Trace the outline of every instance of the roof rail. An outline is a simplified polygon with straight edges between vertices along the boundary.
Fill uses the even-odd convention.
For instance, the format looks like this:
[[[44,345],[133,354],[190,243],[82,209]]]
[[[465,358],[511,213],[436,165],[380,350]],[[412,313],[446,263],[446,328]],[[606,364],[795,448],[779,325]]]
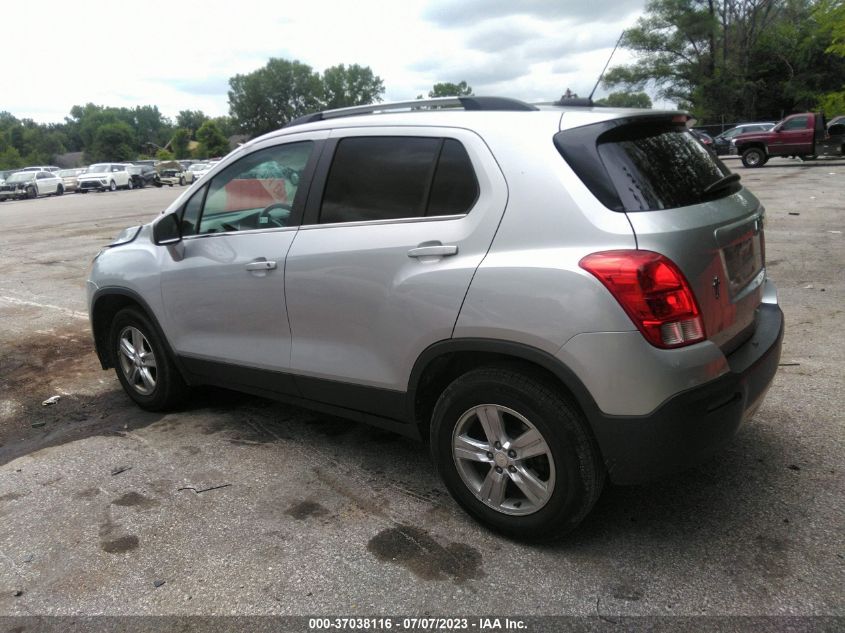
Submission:
[[[289,127],[329,119],[402,110],[412,110],[460,108],[473,111],[529,111],[539,109],[534,106],[515,99],[500,97],[481,97],[470,96],[466,97],[448,97],[396,102],[380,103],[322,111],[295,118],[283,127]]]

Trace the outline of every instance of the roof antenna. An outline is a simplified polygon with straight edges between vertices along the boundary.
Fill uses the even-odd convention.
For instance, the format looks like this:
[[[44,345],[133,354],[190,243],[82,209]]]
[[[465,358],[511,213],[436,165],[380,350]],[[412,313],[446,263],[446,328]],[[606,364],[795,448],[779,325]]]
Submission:
[[[624,29],[618,39],[601,73],[593,89],[588,97],[588,101],[592,102],[592,98],[602,79],[611,61],[613,56],[619,45],[624,34]]]
[[[604,74],[606,71],[614,54],[618,47],[624,34],[624,29],[614,47],[593,89],[587,98],[569,97],[566,95],[562,96],[558,101],[554,102],[554,105],[563,106],[573,106],[592,107],[595,105],[592,100],[592,98],[602,79]]]

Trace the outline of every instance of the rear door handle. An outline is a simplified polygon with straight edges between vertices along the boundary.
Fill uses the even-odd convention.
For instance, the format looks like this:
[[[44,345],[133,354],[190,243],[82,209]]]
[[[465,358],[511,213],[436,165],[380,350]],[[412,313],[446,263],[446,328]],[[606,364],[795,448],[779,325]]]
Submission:
[[[430,257],[442,257],[454,255],[458,253],[458,249],[457,245],[432,245],[430,246],[421,246],[408,251],[408,256],[413,258]]]
[[[249,271],[264,271],[269,270],[276,269],[277,265],[275,261],[267,261],[263,260],[261,261],[256,261],[246,264],[245,268]]]

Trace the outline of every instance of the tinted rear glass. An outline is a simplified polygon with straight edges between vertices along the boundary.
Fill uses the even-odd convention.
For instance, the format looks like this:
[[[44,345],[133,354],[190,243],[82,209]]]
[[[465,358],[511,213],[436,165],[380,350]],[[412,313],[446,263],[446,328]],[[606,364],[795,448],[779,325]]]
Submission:
[[[569,164],[601,202],[613,210],[631,212],[686,207],[735,193],[741,186],[735,182],[717,188],[711,187],[731,172],[709,152],[685,127],[661,122],[635,122],[625,125],[609,122],[561,132],[555,138],[555,143]]]

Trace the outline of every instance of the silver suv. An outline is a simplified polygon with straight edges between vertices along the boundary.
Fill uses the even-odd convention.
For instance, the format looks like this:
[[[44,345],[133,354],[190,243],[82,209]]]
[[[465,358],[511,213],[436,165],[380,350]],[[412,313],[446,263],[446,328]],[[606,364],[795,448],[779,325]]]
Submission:
[[[512,537],[537,540],[557,537],[573,529],[593,507],[605,482],[636,483],[688,466],[717,451],[756,410],[777,369],[783,331],[782,313],[764,267],[763,208],[757,199],[686,131],[684,113],[527,104],[509,99],[469,97],[362,107],[313,114],[236,149],[148,225],[127,230],[96,258],[87,286],[94,339],[103,368],[113,367],[127,394],[144,409],[165,409],[182,399],[191,385],[216,385],[288,401],[429,440],[436,467],[455,500],[479,521]]]

